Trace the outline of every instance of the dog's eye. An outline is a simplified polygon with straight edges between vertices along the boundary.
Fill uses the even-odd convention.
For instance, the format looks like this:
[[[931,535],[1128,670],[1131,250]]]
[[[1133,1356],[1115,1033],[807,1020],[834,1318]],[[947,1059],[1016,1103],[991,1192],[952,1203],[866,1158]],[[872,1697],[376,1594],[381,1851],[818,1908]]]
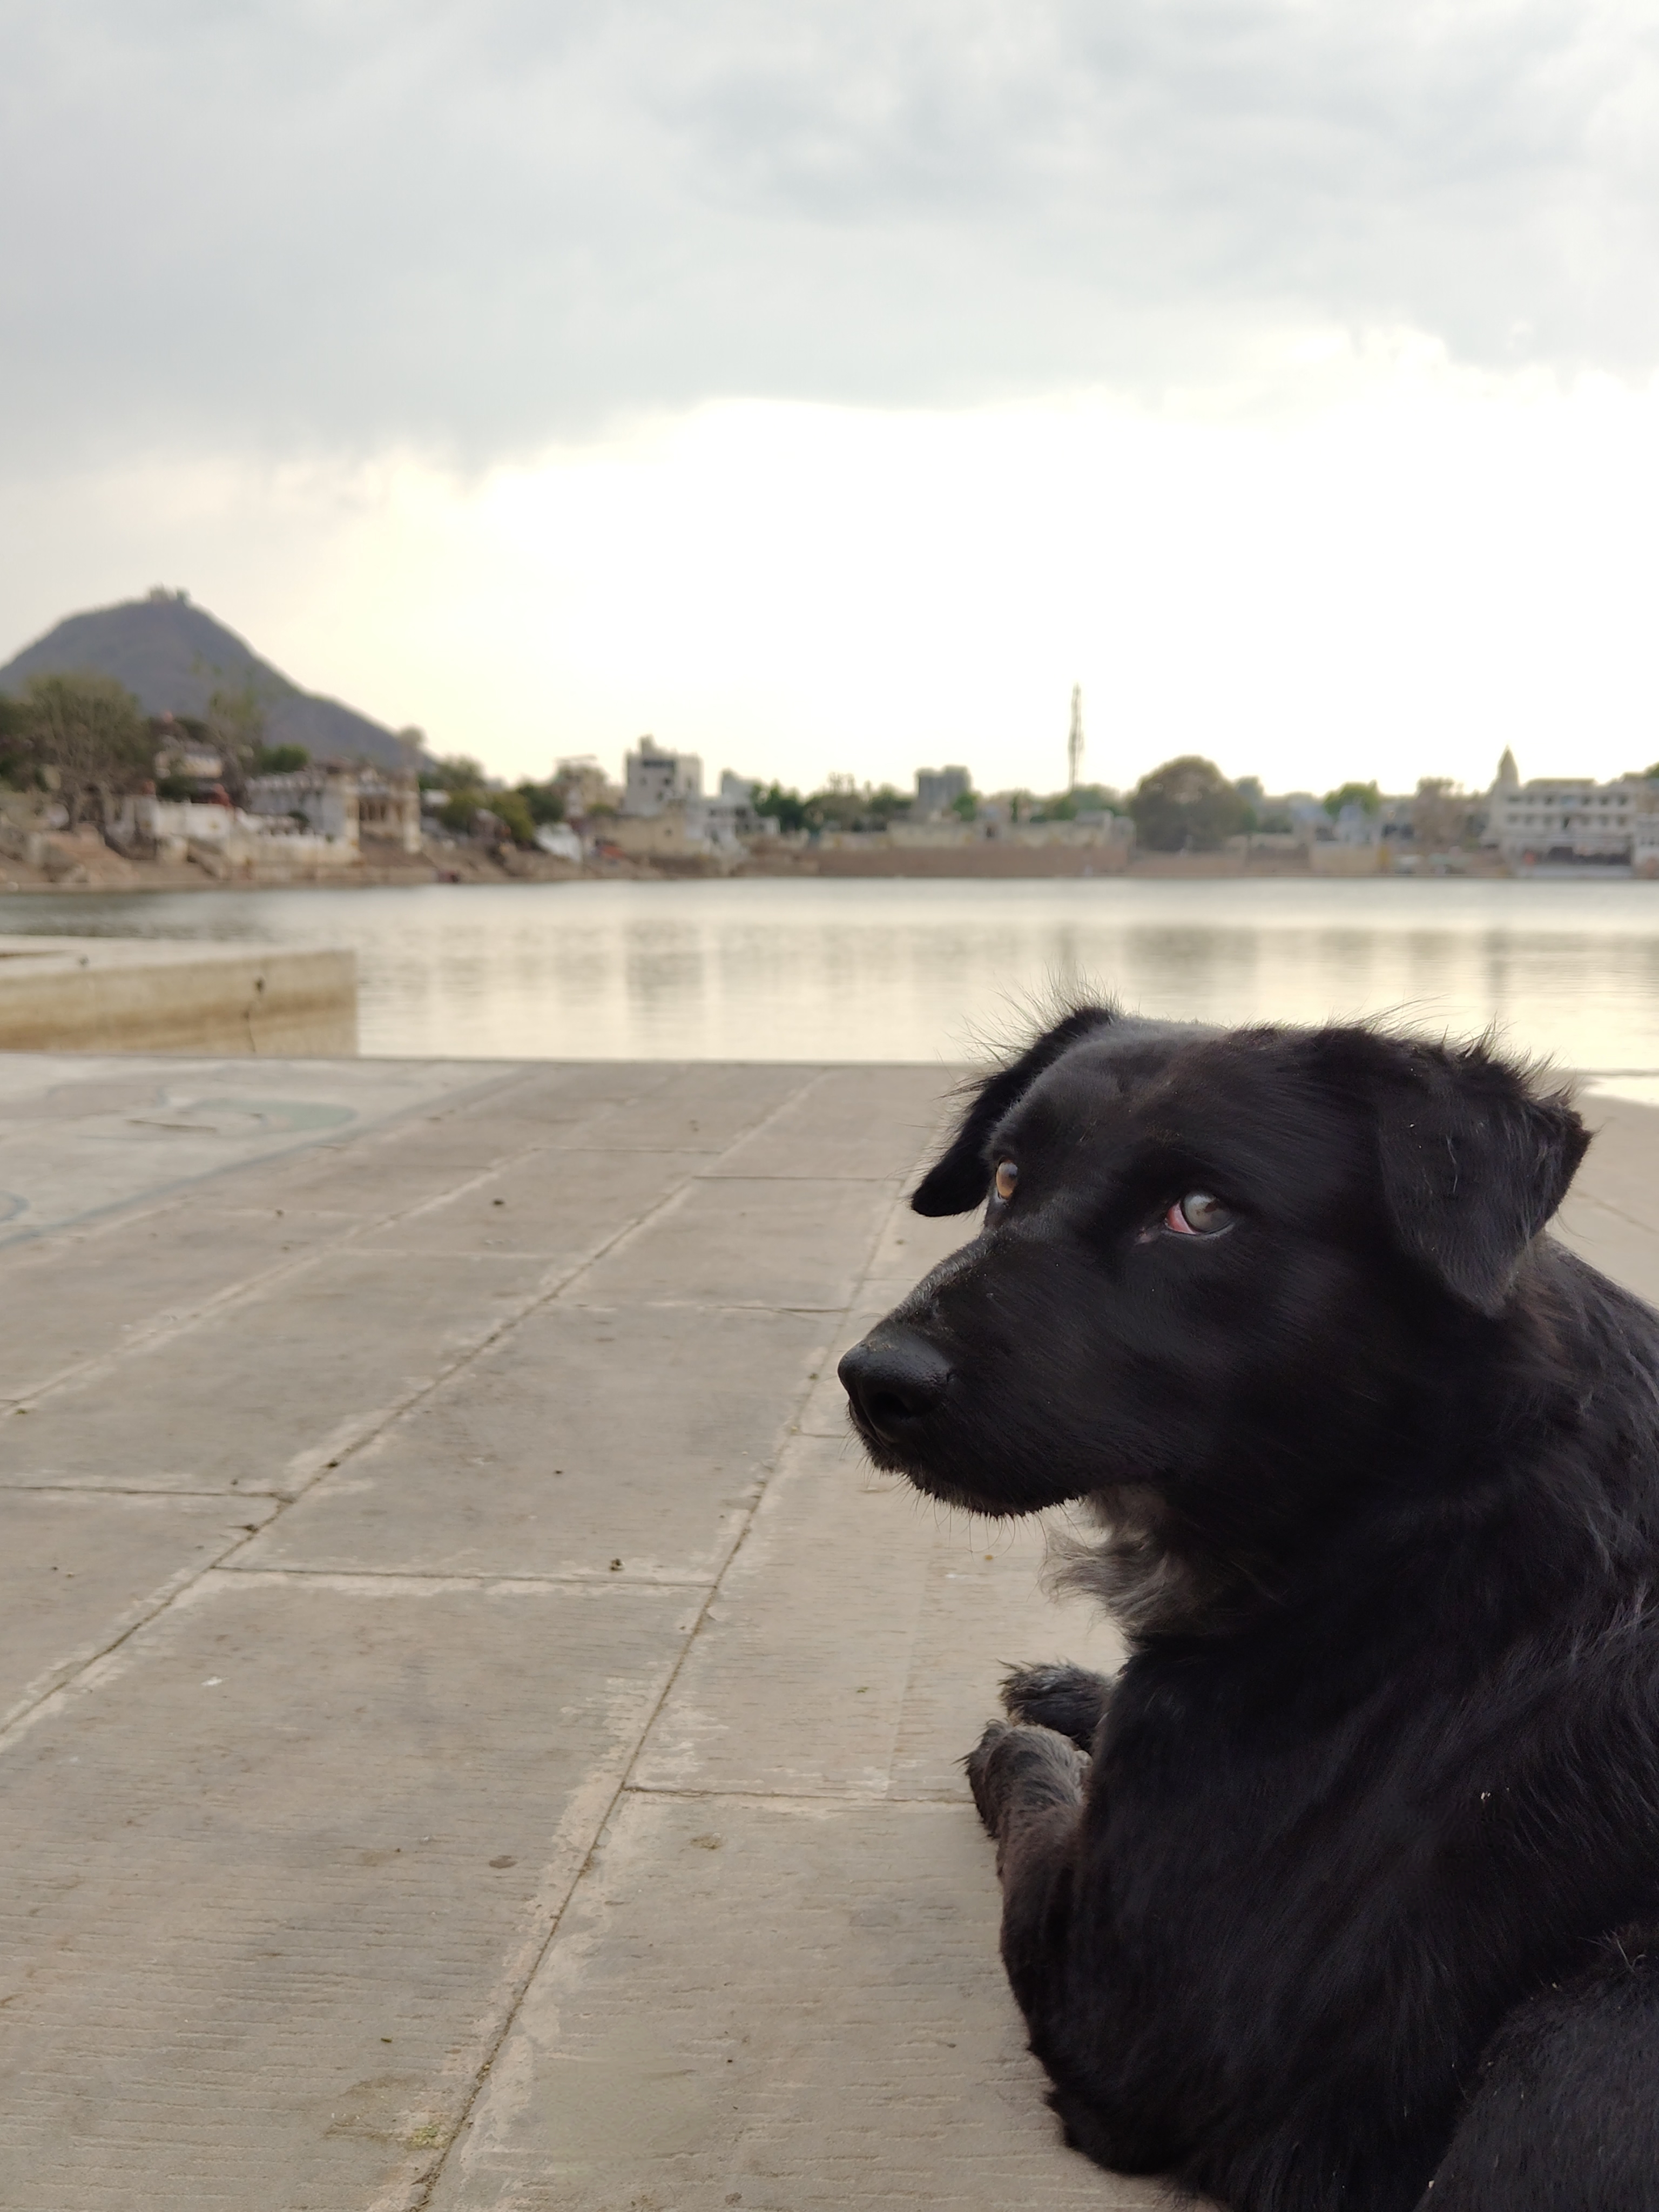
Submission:
[[[1210,1193],[1189,1192],[1170,1207],[1162,1224],[1172,1233],[1186,1236],[1213,1236],[1231,1226],[1237,1215]]]
[[[994,1175],[994,1188],[996,1198],[1006,1203],[1012,1200],[1018,1185],[1018,1170],[1015,1163],[1006,1159],[998,1163]]]

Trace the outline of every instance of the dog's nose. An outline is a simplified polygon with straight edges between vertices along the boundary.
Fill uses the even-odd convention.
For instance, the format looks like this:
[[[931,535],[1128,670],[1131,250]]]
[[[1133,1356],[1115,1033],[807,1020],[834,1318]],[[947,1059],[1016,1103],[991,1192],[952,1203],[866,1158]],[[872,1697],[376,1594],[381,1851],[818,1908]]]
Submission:
[[[852,1348],[840,1362],[837,1372],[862,1423],[885,1439],[895,1440],[939,1405],[952,1373],[945,1357],[927,1338],[908,1330],[878,1330]]]

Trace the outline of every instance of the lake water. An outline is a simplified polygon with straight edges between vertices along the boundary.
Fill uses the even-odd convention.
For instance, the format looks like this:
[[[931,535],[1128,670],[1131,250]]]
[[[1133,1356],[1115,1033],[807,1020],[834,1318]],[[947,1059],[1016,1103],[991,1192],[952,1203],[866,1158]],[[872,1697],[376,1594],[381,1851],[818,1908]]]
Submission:
[[[274,943],[350,945],[360,958],[362,1050],[372,1055],[950,1061],[1008,1030],[1044,994],[1095,987],[1146,1012],[1230,1022],[1276,1018],[1301,1022],[1386,1011],[1463,1035],[1496,1023],[1516,1046],[1585,1070],[1619,1072],[1644,1097],[1659,1074],[1659,884],[1390,880],[1370,882],[1121,879],[1016,882],[790,880],[80,896],[0,898],[0,931],[255,939]]]

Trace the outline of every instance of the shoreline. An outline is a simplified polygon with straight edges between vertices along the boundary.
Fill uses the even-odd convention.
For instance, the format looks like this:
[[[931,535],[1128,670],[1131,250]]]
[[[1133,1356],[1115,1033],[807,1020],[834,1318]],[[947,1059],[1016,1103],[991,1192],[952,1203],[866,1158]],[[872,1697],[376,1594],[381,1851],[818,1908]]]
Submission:
[[[470,854],[454,868],[429,860],[396,866],[376,863],[301,878],[211,878],[188,863],[173,867],[118,861],[112,867],[83,866],[53,879],[15,860],[0,875],[0,896],[39,897],[376,890],[606,883],[723,884],[738,881],[1028,883],[1158,881],[1212,882],[1279,881],[1364,885],[1394,881],[1415,883],[1530,881],[1605,883],[1652,880],[1627,867],[1562,866],[1516,870],[1481,854],[1467,868],[1323,870],[1271,856],[1243,860],[1230,854],[1145,854],[1123,867],[987,866],[930,865],[948,856],[908,854],[906,865],[834,865],[848,856],[832,853],[781,866],[769,859],[731,868],[607,861],[578,866],[540,855],[519,855],[510,866]]]

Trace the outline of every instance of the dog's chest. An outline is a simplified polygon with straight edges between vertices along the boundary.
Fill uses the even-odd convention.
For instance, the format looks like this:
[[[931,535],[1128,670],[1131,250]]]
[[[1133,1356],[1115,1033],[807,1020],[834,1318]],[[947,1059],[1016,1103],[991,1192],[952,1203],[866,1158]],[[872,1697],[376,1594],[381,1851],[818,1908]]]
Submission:
[[[1418,1745],[1385,1703],[1339,1715],[1320,1730],[1243,1723],[1237,1699],[1156,1680],[1125,1684],[1100,1745],[1085,1820],[1086,1906],[1125,1973],[1147,1988],[1176,1977],[1229,2048],[1238,2048],[1237,2012],[1254,2013],[1286,1987],[1344,1992],[1337,2003],[1364,2003],[1364,1987],[1396,1979],[1433,1906],[1434,1869],[1443,1840],[1426,1811]]]

